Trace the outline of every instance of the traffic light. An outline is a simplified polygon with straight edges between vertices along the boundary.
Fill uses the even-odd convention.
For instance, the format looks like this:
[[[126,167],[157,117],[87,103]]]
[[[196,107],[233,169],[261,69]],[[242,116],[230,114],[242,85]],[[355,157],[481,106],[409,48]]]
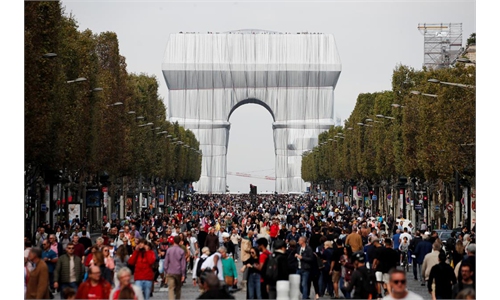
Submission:
[[[369,191],[370,197],[371,198],[372,197],[374,193],[373,190],[371,190]]]
[[[428,198],[425,194],[423,197],[423,201],[427,201],[428,199]]]

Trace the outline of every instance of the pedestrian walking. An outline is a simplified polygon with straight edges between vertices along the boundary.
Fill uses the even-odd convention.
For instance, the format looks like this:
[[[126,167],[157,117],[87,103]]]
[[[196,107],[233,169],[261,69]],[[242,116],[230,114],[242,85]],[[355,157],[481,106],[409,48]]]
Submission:
[[[109,299],[112,287],[110,283],[106,279],[101,276],[101,272],[100,268],[96,266],[93,266],[89,268],[88,278],[85,282],[81,283],[76,294],[76,299]]]
[[[342,289],[342,293],[345,295],[351,294],[354,289],[352,297],[354,299],[371,299],[376,298],[378,291],[377,292],[376,281],[374,271],[366,267],[366,258],[364,252],[361,251],[353,253],[351,260],[355,267],[355,269],[352,274],[350,281],[346,283]]]
[[[341,259],[344,254],[344,249],[342,240],[339,237],[334,244],[332,257],[331,264],[327,267],[329,267],[329,274],[332,278],[333,288],[333,297],[339,298],[339,286],[342,268]]]
[[[182,283],[185,279],[186,265],[186,253],[179,245],[181,239],[178,235],[173,238],[174,245],[168,248],[165,256],[164,265],[164,270],[165,276],[169,290],[169,300],[180,299],[181,295],[181,291]]]
[[[50,299],[49,290],[49,270],[47,265],[42,258],[42,250],[38,247],[33,247],[30,251],[28,256],[28,260],[34,265],[33,271],[29,272],[26,288],[26,299]],[[46,238],[45,240],[42,240],[43,244],[47,242]]]
[[[223,271],[224,280],[226,287],[228,290],[232,290],[235,285],[237,285],[238,281],[238,272],[234,261],[232,257],[229,256],[226,248],[225,247],[221,247],[220,246],[219,251],[221,254],[222,259]]]
[[[415,248],[414,255],[415,253],[415,259],[414,261],[417,265],[417,269],[422,269],[422,266],[425,256],[432,251],[432,244],[430,241],[430,233],[425,231],[422,241],[418,242],[418,243]],[[421,277],[420,277],[421,285],[421,286],[425,286],[425,278]],[[423,275],[423,274],[422,270],[417,273],[421,276]]]
[[[50,294],[51,298],[54,298],[52,294],[54,290],[53,284],[54,282],[54,270],[58,260],[58,257],[56,253],[52,250],[50,246],[50,242],[46,240],[45,239],[42,243],[43,252],[42,253],[42,258],[47,265],[48,266],[49,276],[49,280]]]
[[[315,259],[312,249],[307,245],[306,237],[300,236],[298,243],[297,252],[295,255],[298,261],[297,274],[301,276],[301,284],[300,288],[302,295],[302,299],[308,299],[310,291],[309,290],[309,281],[310,277],[311,265]]]
[[[253,238],[253,231],[250,230],[241,240],[241,253],[240,257],[242,262],[244,266],[245,265],[245,261],[249,260],[251,257],[251,249],[253,248],[251,239]],[[242,282],[242,287],[245,291],[247,288],[247,284],[249,276],[249,270],[250,269],[246,268],[244,270]]]
[[[442,253],[439,253],[439,263],[431,268],[431,269],[427,283],[428,290],[431,295],[433,294],[433,298],[438,299],[452,299],[452,291],[453,285],[457,283],[453,268],[448,264],[446,262],[446,254]]]
[[[144,299],[148,300],[150,297],[151,290],[154,273],[153,270],[153,265],[156,259],[154,252],[148,246],[145,239],[140,239],[137,244],[135,250],[129,259],[128,263],[134,267],[134,278],[135,284],[140,287],[144,295]]]
[[[130,257],[129,256],[125,245],[121,244],[118,248],[115,253],[114,260],[114,266],[115,264],[113,280],[114,284],[115,287],[119,285],[118,275],[117,275],[121,268],[126,267],[127,267],[128,261]]]
[[[265,268],[267,259],[271,253],[267,248],[268,244],[268,242],[267,238],[263,237],[257,240],[257,245],[260,253],[259,258],[259,263],[257,267],[256,265],[257,270],[259,270],[261,276],[260,280],[261,294],[263,299],[268,299],[268,297],[267,284],[268,284],[266,276],[266,270]]]
[[[243,261],[243,266],[241,272],[248,272],[247,293],[247,299],[262,299],[261,288],[261,276],[259,271],[256,267],[259,263],[259,257],[260,253],[259,249],[257,247],[250,249],[250,256],[247,260]]]
[[[389,271],[399,265],[400,261],[399,253],[392,247],[392,238],[384,238],[384,246],[376,248],[374,255],[373,268],[376,272],[375,273],[377,281],[377,288],[379,291],[379,298],[381,298],[382,290],[381,285],[386,295],[391,293],[388,287],[389,279]]]
[[[355,267],[353,262],[352,261],[351,262],[353,253],[351,248],[348,244],[344,248],[344,254],[341,258],[340,260],[341,268],[341,275],[339,285],[342,292],[342,288],[344,287],[346,283],[350,282],[352,275],[353,272]],[[349,299],[351,298],[351,294],[349,293],[345,293],[347,294],[344,294],[345,299]]]
[[[75,255],[74,254],[75,245],[69,243],[66,249],[66,253],[59,257],[54,272],[54,288],[61,291],[68,287],[74,288],[75,292],[78,292],[78,287],[83,280],[84,273],[84,269],[81,258]],[[61,293],[61,299],[65,299],[63,295]]]
[[[432,267],[438,264],[439,264],[439,256],[441,248],[441,244],[439,241],[435,241],[432,246],[432,251],[425,256],[422,266],[422,276],[424,280],[424,282],[428,282],[429,277]]]
[[[273,254],[277,264],[276,273],[276,281],[268,279],[269,295],[269,299],[277,299],[277,291],[276,287],[277,281],[284,280],[289,280],[288,267],[286,251],[286,244],[284,240],[277,239],[274,243],[274,249]]]
[[[323,289],[321,292],[324,296],[327,291],[332,298],[334,294],[333,289],[333,283],[332,276],[330,273],[330,268],[333,256],[334,249],[333,248],[333,242],[329,240],[328,240],[324,242],[323,260],[325,266],[322,271],[323,273]]]
[[[210,250],[212,255],[213,254],[214,254],[219,246],[219,237],[215,234],[215,230],[213,227],[209,227],[209,232],[206,238],[204,246],[208,247]]]

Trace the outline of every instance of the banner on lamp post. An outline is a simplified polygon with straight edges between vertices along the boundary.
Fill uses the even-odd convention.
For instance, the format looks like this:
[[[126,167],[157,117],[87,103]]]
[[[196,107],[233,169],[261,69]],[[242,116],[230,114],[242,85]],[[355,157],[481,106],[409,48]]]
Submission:
[[[164,202],[165,196],[164,194],[160,194],[159,196],[159,200],[158,201],[159,206],[164,206],[165,204]]]
[[[108,187],[102,187],[103,199],[103,204],[104,208],[107,208],[108,202]]]
[[[101,203],[101,197],[99,189],[96,187],[88,187],[86,191],[86,207],[100,207]]]

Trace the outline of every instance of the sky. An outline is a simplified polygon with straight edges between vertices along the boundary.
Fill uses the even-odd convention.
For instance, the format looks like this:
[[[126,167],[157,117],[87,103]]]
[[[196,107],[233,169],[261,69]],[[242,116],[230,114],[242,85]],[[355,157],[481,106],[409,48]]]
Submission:
[[[162,73],[161,65],[170,33],[185,32],[221,32],[243,29],[259,29],[282,32],[322,32],[334,35],[342,64],[342,72],[335,90],[334,116],[341,124],[350,116],[359,93],[371,93],[391,89],[391,78],[393,70],[399,64],[421,69],[423,62],[424,37],[417,28],[419,23],[462,23],[464,45],[471,32],[476,32],[476,1],[309,1],[305,2],[289,1],[274,2],[265,1],[86,1],[62,0],[67,15],[72,14],[82,30],[89,29],[96,33],[111,31],[118,35],[120,52],[126,59],[128,71],[156,76],[159,82],[159,94],[166,100],[168,92]],[[231,127],[228,151],[228,172],[239,172],[252,174],[255,178],[238,177],[228,174],[227,183],[232,192],[247,192],[250,184],[257,185],[259,191],[274,191],[274,181],[257,178],[265,176],[274,176],[275,159],[272,132],[272,118],[262,106],[248,104],[238,108],[230,119]]]

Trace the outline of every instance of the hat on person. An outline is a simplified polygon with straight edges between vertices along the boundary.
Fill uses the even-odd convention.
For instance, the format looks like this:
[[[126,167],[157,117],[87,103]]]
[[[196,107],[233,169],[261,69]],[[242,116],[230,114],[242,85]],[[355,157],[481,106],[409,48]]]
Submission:
[[[119,232],[120,233],[125,232],[124,229],[120,229]]]
[[[230,234],[226,232],[225,231],[222,235],[223,238],[229,238],[230,236]]]
[[[352,256],[352,260],[355,261],[361,262],[364,263],[365,261],[365,256],[364,252],[360,251],[353,253]]]

